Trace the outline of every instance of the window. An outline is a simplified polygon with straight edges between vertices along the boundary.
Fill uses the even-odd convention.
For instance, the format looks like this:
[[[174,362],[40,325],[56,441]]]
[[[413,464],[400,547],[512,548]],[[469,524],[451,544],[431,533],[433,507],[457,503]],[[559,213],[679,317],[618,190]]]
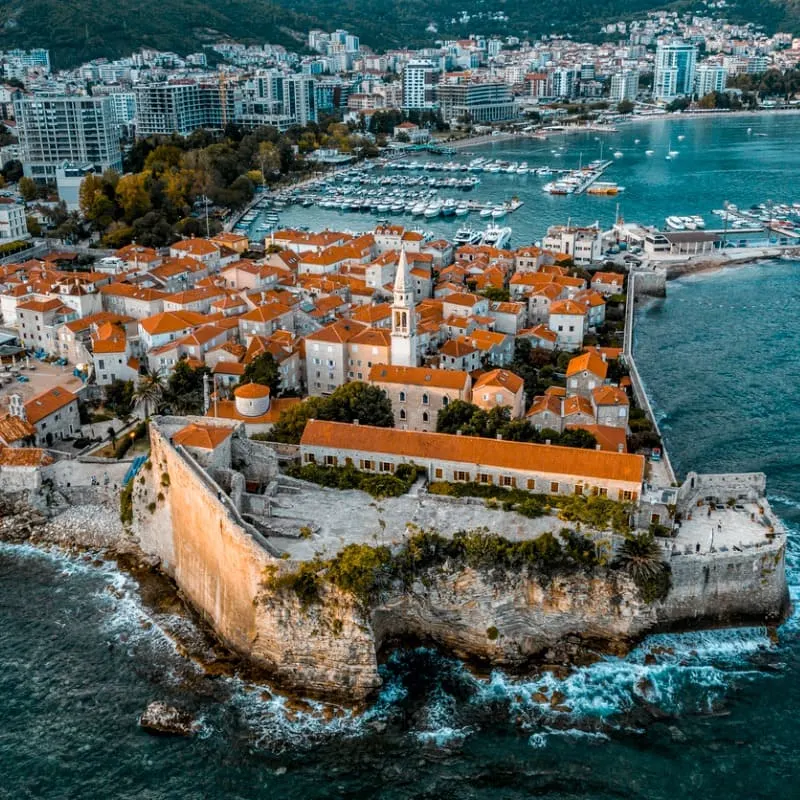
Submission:
[[[575,490],[574,491],[575,495],[583,495],[583,489],[582,485],[579,484],[575,486]]]
[[[500,485],[504,487],[508,487],[515,488],[516,486],[516,477],[510,476],[502,475],[504,476],[500,476]]]
[[[434,472],[435,478],[438,479],[442,479],[443,477],[443,470],[440,468],[436,468]]]
[[[392,473],[394,470],[394,465],[390,462],[380,462],[380,471],[385,472]]]
[[[427,393],[422,394],[422,404],[424,405],[428,405],[429,403],[429,397]]]
[[[306,453],[305,455],[305,459],[307,463],[315,463],[315,454],[313,453]]]
[[[493,479],[491,475],[486,473],[479,473],[477,477],[479,483],[484,484],[493,484]]]
[[[336,466],[337,464],[337,458],[338,457],[329,455],[325,457],[325,465],[328,466]]]
[[[449,398],[446,396],[445,395],[442,399],[442,403],[444,407],[447,407],[449,404]]]
[[[536,486],[535,483],[536,485],[535,479],[528,479],[527,482],[527,489],[530,490],[535,490]]]
[[[559,483],[557,482],[551,482],[550,487],[550,492],[556,495],[559,491]]]
[[[429,421],[429,415],[427,412],[423,412],[422,417],[422,421],[426,423]]]
[[[622,418],[626,417],[627,413],[627,409],[624,407],[620,407],[618,410],[618,415],[621,419]]]
[[[404,420],[406,419],[406,412],[404,409],[400,409],[399,414],[399,419]]]
[[[99,359],[98,363],[99,367],[99,369],[103,370],[105,368],[103,359]]]
[[[404,391],[400,391],[399,396],[399,401],[401,402],[405,402],[406,400],[406,394]]]
[[[599,490],[599,496],[603,497],[607,497],[608,491],[606,488],[601,487]]]
[[[454,474],[454,480],[460,482],[467,482],[470,480],[470,476],[468,472],[464,471],[454,471],[453,476]]]
[[[367,471],[374,471],[375,466],[373,460],[360,460],[360,469]]]

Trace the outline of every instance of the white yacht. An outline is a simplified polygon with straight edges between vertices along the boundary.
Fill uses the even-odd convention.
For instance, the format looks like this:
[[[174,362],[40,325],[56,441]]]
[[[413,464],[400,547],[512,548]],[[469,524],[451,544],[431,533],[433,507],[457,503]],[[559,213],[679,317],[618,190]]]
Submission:
[[[453,240],[456,245],[475,245],[481,242],[483,234],[479,231],[467,226],[457,229],[457,231]]]
[[[482,236],[481,244],[501,249],[505,247],[510,241],[513,230],[509,227],[500,227],[496,225],[488,225]]]

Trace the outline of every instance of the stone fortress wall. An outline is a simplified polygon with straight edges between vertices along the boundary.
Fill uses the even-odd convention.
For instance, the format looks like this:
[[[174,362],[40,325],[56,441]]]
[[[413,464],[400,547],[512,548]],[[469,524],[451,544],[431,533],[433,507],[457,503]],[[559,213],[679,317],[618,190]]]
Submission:
[[[750,550],[672,556],[672,589],[664,602],[644,604],[629,579],[619,572],[559,576],[545,583],[513,573],[493,581],[469,568],[445,574],[390,597],[368,614],[348,595],[330,587],[323,590],[322,603],[303,610],[294,596],[266,591],[263,580],[270,570],[295,570],[301,563],[277,557],[268,547],[269,531],[259,532],[245,521],[219,486],[186,451],[170,444],[171,420],[162,418],[151,423],[151,468],[142,472],[145,480],[134,488],[135,527],[142,549],[160,559],[161,566],[228,645],[269,671],[280,682],[300,692],[354,702],[365,700],[379,685],[378,653],[393,637],[412,637],[440,645],[462,658],[479,659],[508,668],[523,667],[530,658],[558,651],[566,640],[627,644],[649,632],[723,624],[779,621],[787,608],[783,536]],[[262,477],[269,478],[269,458],[258,444],[235,440],[232,449],[258,447]],[[716,481],[697,478],[695,486],[705,491]],[[744,480],[754,491],[759,484]]]

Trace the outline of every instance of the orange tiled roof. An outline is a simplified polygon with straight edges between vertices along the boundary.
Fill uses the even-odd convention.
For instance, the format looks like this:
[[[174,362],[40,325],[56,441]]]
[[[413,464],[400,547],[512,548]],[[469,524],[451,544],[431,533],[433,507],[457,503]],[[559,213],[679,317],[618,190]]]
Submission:
[[[391,454],[411,459],[445,461],[458,464],[483,465],[519,471],[611,480],[640,484],[643,478],[644,460],[642,456],[556,446],[525,443],[466,436],[410,431],[314,420],[309,420],[301,440],[301,447],[317,446],[343,451],[349,450]]]
[[[588,351],[571,359],[568,364],[566,373],[567,377],[577,374],[584,371],[588,371],[600,378],[604,380],[606,377],[608,369],[608,365],[599,355],[592,351]]]
[[[191,423],[176,433],[172,438],[174,444],[183,446],[209,450],[215,449],[229,437],[235,428],[229,427],[205,425],[195,423]]]
[[[495,369],[480,376],[474,385],[474,391],[486,387],[500,387],[505,388],[515,394],[523,388],[524,382],[522,378],[516,374],[507,370],[501,369]]]
[[[16,416],[8,415],[0,419],[0,440],[8,444],[30,437],[35,436],[36,431],[31,423]]]
[[[150,335],[156,335],[166,333],[170,333],[200,325],[208,321],[208,316],[197,312],[185,311],[165,311],[139,321],[140,326]]]
[[[251,382],[238,387],[234,390],[234,394],[237,398],[252,399],[259,399],[270,396],[270,387],[260,384]]]
[[[5,467],[34,467],[47,465],[53,462],[53,458],[41,449],[22,447],[24,448],[4,447],[0,449],[0,466]]]
[[[596,406],[608,405],[613,406],[629,406],[629,401],[628,396],[620,388],[613,386],[603,386],[594,389],[592,392],[592,397]]]
[[[25,403],[25,410],[26,416],[29,422],[34,425],[38,422],[61,408],[66,406],[70,403],[77,400],[76,395],[61,386],[57,386],[40,394]]]
[[[613,452],[627,453],[627,442],[625,429],[619,427],[591,424],[576,425],[571,424],[566,426],[566,430],[573,430],[580,429],[585,430],[592,434],[595,438],[602,451]]]
[[[433,369],[422,367],[390,366],[391,365],[376,364],[370,370],[368,380],[373,383],[388,383],[404,385],[425,386],[430,386],[441,389],[460,391],[465,390],[468,384],[469,374],[463,371],[453,370]]]

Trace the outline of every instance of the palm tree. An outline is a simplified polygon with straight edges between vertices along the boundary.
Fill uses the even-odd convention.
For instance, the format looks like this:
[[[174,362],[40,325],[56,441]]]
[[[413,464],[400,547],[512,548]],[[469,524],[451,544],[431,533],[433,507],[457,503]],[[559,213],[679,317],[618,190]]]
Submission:
[[[636,534],[629,534],[620,547],[613,565],[627,573],[639,589],[645,601],[650,602],[656,599],[663,599],[670,587],[670,568],[668,563],[664,561],[661,548],[650,532]]]
[[[149,417],[152,413],[158,409],[163,397],[164,389],[163,377],[159,372],[153,371],[144,366],[139,377],[137,386],[134,392],[134,399],[137,407],[143,408],[145,418]]]

